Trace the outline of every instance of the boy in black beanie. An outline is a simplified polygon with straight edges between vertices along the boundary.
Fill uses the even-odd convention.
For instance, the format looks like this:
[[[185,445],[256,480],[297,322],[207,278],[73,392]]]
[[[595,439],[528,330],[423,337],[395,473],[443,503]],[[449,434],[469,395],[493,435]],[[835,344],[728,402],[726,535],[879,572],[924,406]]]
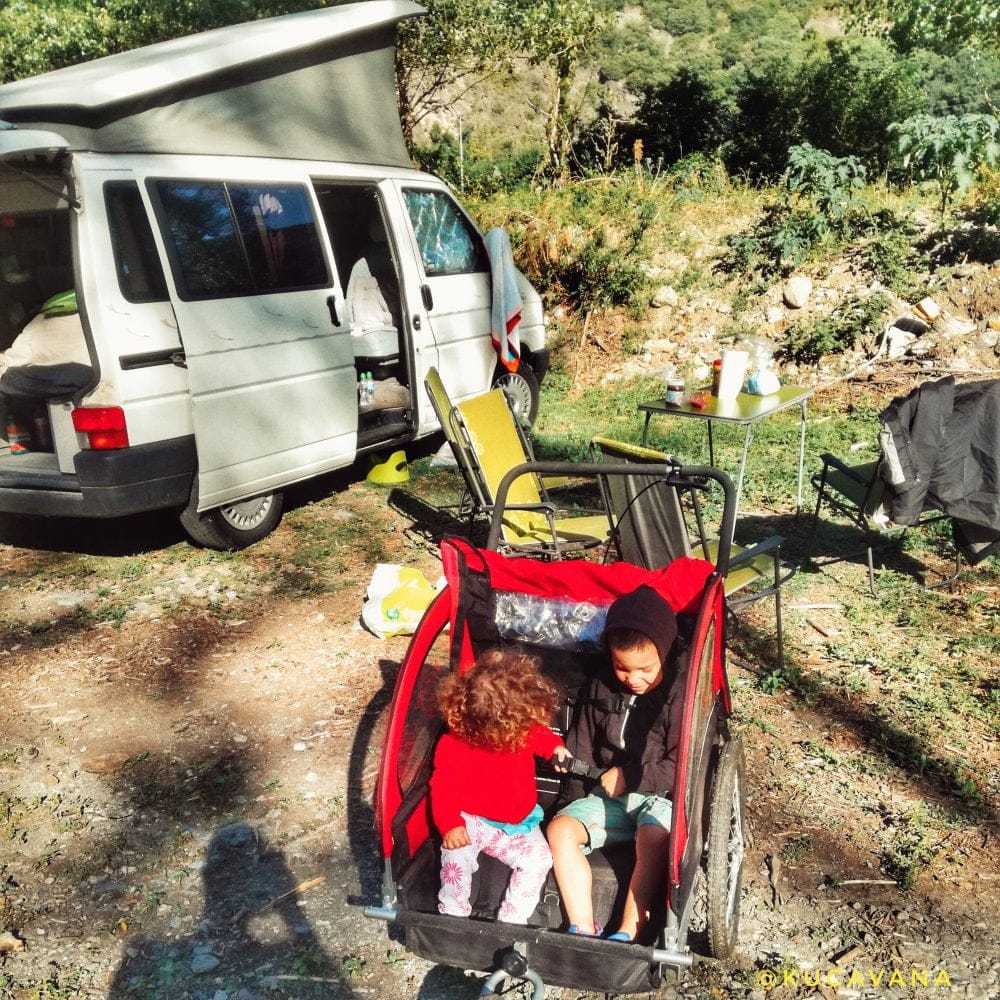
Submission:
[[[668,602],[649,586],[643,586],[617,599],[608,610],[603,636],[610,660],[608,671],[592,680],[585,703],[567,742],[574,756],[605,769],[595,790],[567,805],[548,824],[547,836],[553,857],[554,871],[572,933],[600,937],[602,928],[594,923],[591,870],[586,855],[602,846],[636,840],[636,859],[619,928],[610,940],[637,941],[648,923],[658,890],[662,893],[672,813],[668,792],[673,787],[682,698],[674,692],[676,673],[670,656],[677,634],[676,616]]]

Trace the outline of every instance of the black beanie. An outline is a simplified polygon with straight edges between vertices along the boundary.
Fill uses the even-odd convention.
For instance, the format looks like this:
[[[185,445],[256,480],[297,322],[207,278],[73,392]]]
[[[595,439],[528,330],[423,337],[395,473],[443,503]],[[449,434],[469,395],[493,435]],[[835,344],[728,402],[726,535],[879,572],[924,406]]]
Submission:
[[[661,664],[665,664],[668,655],[677,635],[677,623],[675,614],[669,603],[652,588],[647,585],[643,585],[635,590],[619,597],[609,607],[604,628],[605,637],[609,630],[619,628],[632,629],[646,636],[657,649]]]

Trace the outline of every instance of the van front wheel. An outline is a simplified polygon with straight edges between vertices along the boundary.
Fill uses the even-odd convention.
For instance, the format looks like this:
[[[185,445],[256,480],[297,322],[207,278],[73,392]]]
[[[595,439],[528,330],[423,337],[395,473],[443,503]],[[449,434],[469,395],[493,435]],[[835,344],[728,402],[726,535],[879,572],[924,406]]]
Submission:
[[[512,372],[499,363],[493,373],[492,388],[500,388],[505,394],[517,419],[522,423],[533,425],[538,413],[540,389],[538,381],[534,371],[526,361],[521,360],[516,371]]]
[[[282,517],[283,495],[279,492],[269,493],[243,501],[226,505],[199,513],[197,509],[197,485],[195,485],[189,505],[181,512],[180,519],[182,526],[193,542],[207,548],[223,551],[232,551],[245,548],[264,538],[276,528]]]

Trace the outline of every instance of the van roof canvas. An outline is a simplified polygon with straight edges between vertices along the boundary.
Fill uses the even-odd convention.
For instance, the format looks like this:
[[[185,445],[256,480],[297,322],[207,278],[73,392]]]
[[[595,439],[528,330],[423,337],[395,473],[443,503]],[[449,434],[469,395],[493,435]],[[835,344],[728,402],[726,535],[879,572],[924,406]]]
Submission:
[[[25,140],[21,129],[46,130],[49,148],[60,137],[64,148],[97,151],[276,156],[285,158],[410,166],[397,114],[385,114],[396,107],[394,60],[396,24],[425,10],[409,0],[373,0],[253,21],[166,41],[0,86],[0,119],[16,129],[0,128],[0,146]]]

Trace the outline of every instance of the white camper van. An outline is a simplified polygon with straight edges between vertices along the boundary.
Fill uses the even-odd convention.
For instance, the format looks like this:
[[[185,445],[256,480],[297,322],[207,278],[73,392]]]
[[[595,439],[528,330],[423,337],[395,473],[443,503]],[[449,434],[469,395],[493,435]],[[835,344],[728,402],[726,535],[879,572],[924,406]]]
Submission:
[[[6,446],[0,441],[0,512],[102,518],[175,507],[190,537],[207,547],[238,548],[262,538],[279,523],[283,488],[434,432],[438,426],[422,387],[426,370],[436,366],[453,398],[461,400],[501,382],[531,420],[548,359],[540,298],[523,276],[509,270],[522,302],[519,363],[500,365],[491,337],[491,270],[481,234],[443,183],[410,167],[396,111],[393,68],[396,23],[423,11],[409,0],[375,0],[273,18],[187,37],[0,86],[0,403]]]

